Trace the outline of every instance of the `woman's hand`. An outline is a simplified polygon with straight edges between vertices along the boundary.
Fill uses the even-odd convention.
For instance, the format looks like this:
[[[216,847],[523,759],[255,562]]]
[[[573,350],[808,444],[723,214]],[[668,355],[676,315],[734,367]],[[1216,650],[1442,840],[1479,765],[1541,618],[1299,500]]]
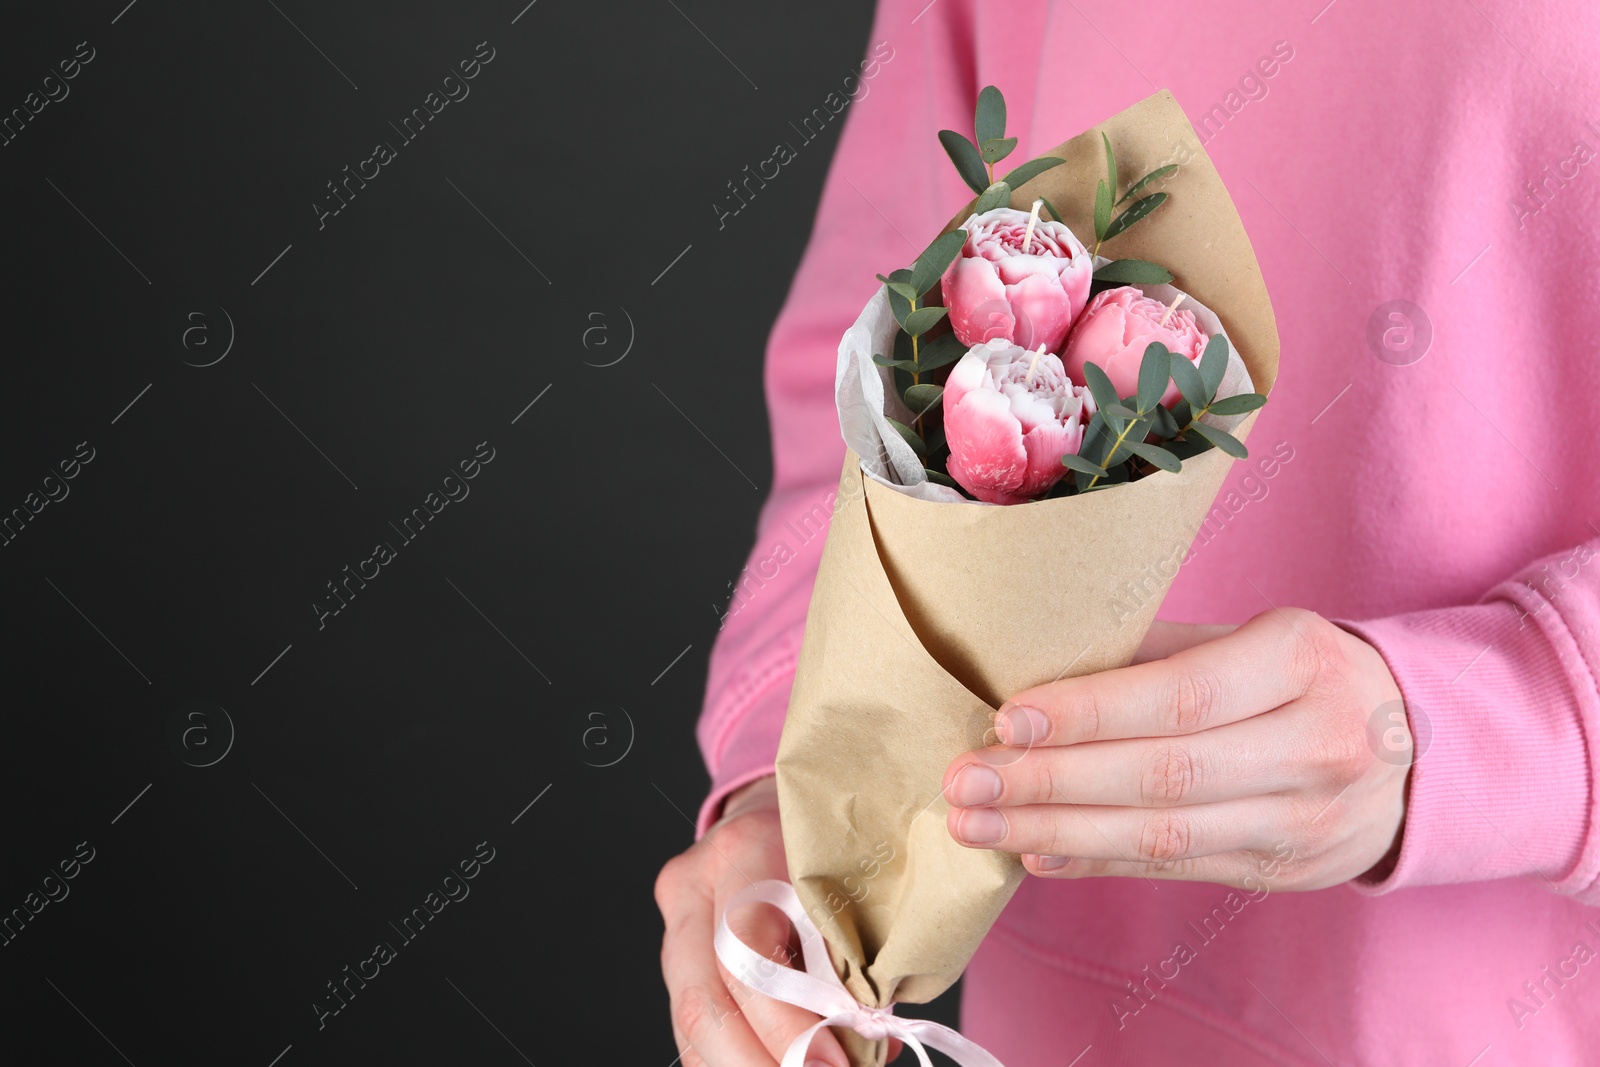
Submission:
[[[775,1067],[793,1039],[819,1019],[799,1008],[749,991],[716,957],[713,942],[718,919],[729,896],[746,885],[769,878],[787,879],[774,778],[766,777],[728,796],[723,817],[702,840],[666,864],[655,884],[655,897],[665,923],[661,966],[670,995],[673,1031],[685,1067]],[[774,908],[748,907],[730,917],[730,926],[748,945],[777,962],[788,963],[797,953],[789,926]],[[848,1067],[844,1052],[830,1032],[823,1031],[813,1041],[805,1062]]]
[[[962,845],[1020,853],[1028,872],[1041,877],[1144,876],[1250,887],[1270,868],[1273,888],[1312,890],[1348,881],[1385,862],[1400,839],[1411,741],[1398,686],[1375,648],[1309,611],[1273,609],[1236,628],[1156,624],[1133,666],[1034,687],[1011,698],[995,717],[999,745],[956,758],[944,776],[949,832]]]

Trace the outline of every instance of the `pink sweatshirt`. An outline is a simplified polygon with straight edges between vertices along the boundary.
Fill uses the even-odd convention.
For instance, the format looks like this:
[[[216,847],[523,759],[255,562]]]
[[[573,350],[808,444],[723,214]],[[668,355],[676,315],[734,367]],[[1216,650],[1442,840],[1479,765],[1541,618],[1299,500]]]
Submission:
[[[1168,620],[1241,622],[1273,604],[1302,606],[1342,621],[1383,653],[1422,735],[1398,865],[1382,882],[1254,897],[1216,885],[1132,880],[1026,881],[966,973],[963,1030],[1013,1067],[1126,1064],[1600,1064],[1600,837],[1594,780],[1600,760],[1600,373],[1596,219],[1600,217],[1600,5],[1574,0],[1428,2],[1203,0],[1139,6],[1012,0],[882,0],[806,254],[769,340],[765,366],[776,474],[738,596],[713,652],[699,740],[714,781],[701,832],[728,791],[771,770],[823,537],[816,532],[844,456],[831,391],[838,340],[889,268],[906,264],[970,195],[935,142],[938,128],[969,130],[977,90],[991,82],[1004,89],[1021,161],[1165,86],[1186,110],[1234,197],[1258,254],[1282,334],[1281,378],[1163,610]],[[1411,303],[1411,337],[1382,304]]]

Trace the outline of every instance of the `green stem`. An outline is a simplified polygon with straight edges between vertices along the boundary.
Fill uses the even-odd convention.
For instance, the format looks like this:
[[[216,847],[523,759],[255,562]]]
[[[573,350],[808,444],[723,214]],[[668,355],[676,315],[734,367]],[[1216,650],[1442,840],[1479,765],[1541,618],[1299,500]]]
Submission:
[[[1114,456],[1135,424],[1142,420],[1130,420],[1119,435],[1111,448],[1107,453],[1107,462]],[[1097,474],[1091,477],[1090,481],[1085,487],[1085,491],[1094,487],[1101,476]]]
[[[1197,423],[1200,418],[1209,412],[1210,406],[1209,403],[1198,412],[1192,414],[1191,421],[1177,431],[1176,437],[1181,437]]]
[[[919,367],[920,364],[918,338],[915,334],[911,336],[913,363]],[[922,421],[922,413],[918,412],[914,420],[916,430],[919,436],[926,440],[924,433]],[[912,373],[914,385],[920,384],[920,369],[914,369]],[[913,313],[917,308],[917,302],[913,299],[910,303]]]

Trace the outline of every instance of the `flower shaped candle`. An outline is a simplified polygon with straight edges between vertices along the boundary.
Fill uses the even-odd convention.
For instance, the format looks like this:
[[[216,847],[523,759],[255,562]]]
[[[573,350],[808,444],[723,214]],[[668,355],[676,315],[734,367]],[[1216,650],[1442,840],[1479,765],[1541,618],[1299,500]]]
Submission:
[[[1009,208],[997,208],[969,217],[961,228],[968,234],[960,253],[942,275],[942,296],[956,337],[968,347],[999,338],[1031,351],[1042,343],[1048,352],[1059,352],[1072,322],[1086,304],[1093,274],[1092,257],[1065,224],[1037,218],[1037,204],[1033,214]]]
[[[1098,293],[1074,325],[1066,349],[1064,365],[1074,380],[1084,381],[1084,363],[1093,363],[1103,369],[1120,396],[1131,396],[1137,391],[1139,370],[1147,346],[1154,341],[1165,345],[1170,352],[1180,354],[1197,366],[1208,340],[1192,313],[1147,297],[1138,288],[1123,286]],[[1176,383],[1169,382],[1160,402],[1168,408],[1180,398]]]
[[[1078,452],[1085,426],[1096,411],[1088,390],[1070,382],[1059,358],[1040,349],[1032,353],[1004,339],[998,338],[971,348],[951,372],[942,396],[946,435],[950,447],[949,476],[979,499],[996,504],[1022,503],[1045,492],[1067,472],[1060,460],[1063,454]]]

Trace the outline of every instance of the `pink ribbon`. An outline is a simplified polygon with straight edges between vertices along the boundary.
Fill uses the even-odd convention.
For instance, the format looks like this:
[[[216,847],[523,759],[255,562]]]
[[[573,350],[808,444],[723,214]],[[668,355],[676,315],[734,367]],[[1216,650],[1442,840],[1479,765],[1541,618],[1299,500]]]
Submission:
[[[995,1057],[954,1030],[930,1020],[897,1018],[891,1008],[875,1008],[857,1001],[838,978],[819,931],[804,910],[791,884],[778,880],[765,880],[734,893],[720,917],[714,943],[720,962],[749,989],[821,1016],[821,1020],[795,1038],[783,1057],[781,1067],[802,1067],[813,1038],[826,1026],[846,1026],[869,1040],[897,1038],[914,1051],[921,1067],[933,1067],[924,1046],[940,1050],[962,1067],[1004,1067]],[[784,966],[754,951],[729,929],[727,917],[734,909],[753,903],[767,903],[782,910],[801,937],[804,971]]]

